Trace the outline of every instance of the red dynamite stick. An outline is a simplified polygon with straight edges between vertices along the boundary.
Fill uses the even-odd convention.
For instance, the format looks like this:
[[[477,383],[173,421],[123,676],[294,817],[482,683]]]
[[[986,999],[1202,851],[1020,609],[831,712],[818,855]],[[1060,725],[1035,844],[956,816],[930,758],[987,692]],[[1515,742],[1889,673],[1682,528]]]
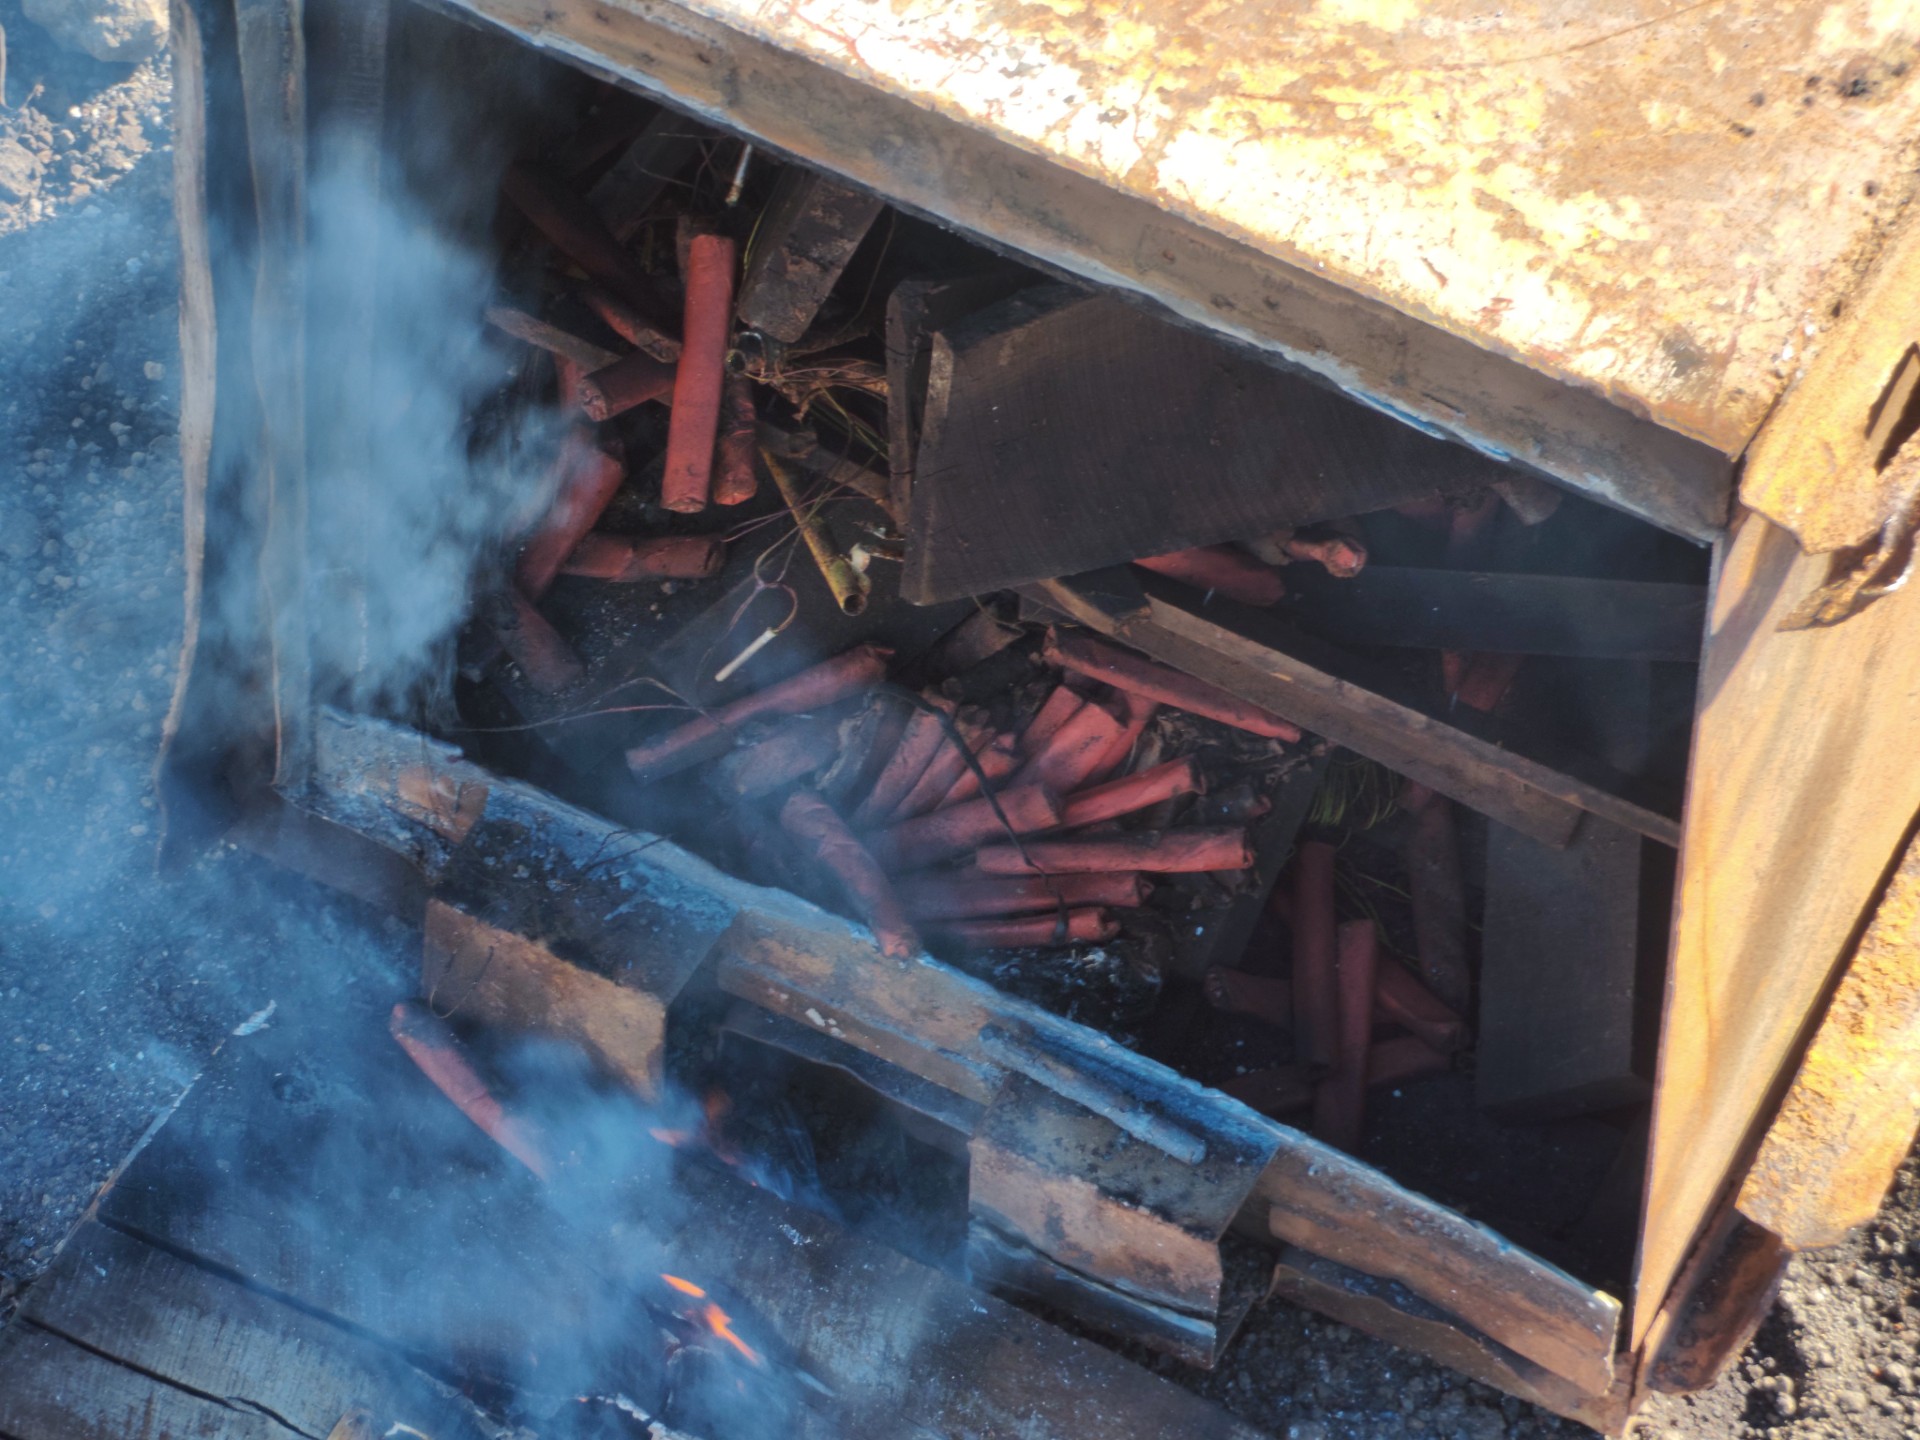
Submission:
[[[1463,663],[1451,686],[1451,694],[1458,703],[1482,713],[1491,713],[1498,705],[1513,681],[1524,659],[1522,655],[1503,653],[1476,653],[1462,657]]]
[[[754,694],[735,701],[627,752],[627,762],[637,779],[652,779],[671,774],[699,760],[708,745],[759,715],[793,713],[828,706],[881,682],[890,651],[863,644]]]
[[[1004,835],[1009,826],[1018,835],[1050,829],[1059,825],[1063,809],[1057,796],[1043,785],[1031,784],[1012,788],[996,798],[985,797],[909,820],[876,834],[872,848],[888,861],[888,869],[900,870],[913,869],[955,856],[997,835]]]
[[[1317,561],[1332,577],[1345,579],[1354,578],[1365,568],[1369,553],[1361,543],[1349,537],[1339,536],[1323,539],[1303,539],[1296,536],[1285,541],[1285,552],[1292,561]]]
[[[883,824],[912,789],[947,739],[945,721],[955,708],[951,702],[936,698],[928,700],[933,710],[915,708],[907,721],[898,745],[881,770],[869,792],[850,818],[855,828],[866,829]]]
[[[564,574],[620,583],[633,583],[652,580],[709,578],[723,567],[726,551],[724,541],[716,536],[681,536],[634,538],[589,533],[580,540],[560,570]]]
[[[1434,1049],[1418,1036],[1409,1035],[1378,1042],[1369,1049],[1366,1071],[1366,1082],[1369,1087],[1396,1083],[1448,1071],[1452,1063],[1449,1056]]]
[[[1296,741],[1302,737],[1298,726],[1168,666],[1135,656],[1118,647],[1087,636],[1050,632],[1044,653],[1049,662],[1146,698],[1268,738]]]
[[[582,367],[566,357],[555,355],[553,359],[556,382],[556,398],[561,409],[569,411],[580,410],[583,400],[582,387],[586,373]]]
[[[497,626],[496,633],[503,647],[524,673],[531,684],[544,693],[553,694],[569,689],[584,679],[585,669],[569,645],[523,594],[514,588],[509,596],[513,613],[510,622]]]
[[[1231,547],[1222,545],[1190,549],[1132,561],[1136,566],[1166,576],[1203,591],[1213,591],[1246,605],[1261,607],[1274,605],[1286,595],[1284,582],[1278,571]]]
[[[908,959],[921,952],[920,942],[884,873],[841,818],[816,794],[802,790],[791,796],[781,810],[780,823],[789,834],[809,847],[815,858],[834,874],[870,926],[883,953],[893,959]]]
[[[1029,919],[979,920],[959,920],[944,922],[939,926],[941,933],[984,948],[1025,948],[1072,943],[1102,943],[1116,938],[1121,930],[1118,922],[1103,909],[1088,908],[1067,911],[1064,926],[1058,916],[1040,916]]]
[[[1136,908],[1144,904],[1152,892],[1152,884],[1137,871],[1045,877],[938,876],[898,882],[895,889],[909,913],[926,921],[1014,916],[1027,912],[1090,906]]]
[[[1020,733],[1019,744],[1024,753],[1031,755],[1038,752],[1061,726],[1083,707],[1084,699],[1063,684],[1053,690]]]
[[[1123,706],[1123,728],[1088,777],[1090,782],[1102,781],[1121,772],[1131,760],[1136,746],[1158,708],[1154,701],[1122,691],[1119,695]]]
[[[677,367],[661,362],[641,351],[636,351],[586,376],[579,384],[580,408],[587,417],[597,422],[607,421],[648,402],[677,393]]]
[[[1324,842],[1310,841],[1301,843],[1294,866],[1292,937],[1295,1059],[1317,1073],[1326,1073],[1337,1059],[1338,1003],[1335,987],[1337,943],[1334,903],[1334,848]]]
[[[627,478],[624,463],[595,445],[589,433],[578,431],[568,436],[556,465],[559,475],[555,501],[540,526],[523,546],[516,565],[516,578],[523,594],[536,601],[545,594],[569,557],[598,520]]]
[[[731,324],[736,253],[733,240],[717,235],[696,235],[688,251],[682,352],[673,386],[673,399],[662,485],[662,504],[671,511],[692,512],[704,509],[709,501],[724,374],[724,362]]]
[[[944,736],[931,762],[888,818],[894,824],[930,813],[942,806],[943,800],[967,768],[967,759],[985,749],[994,737],[992,731],[976,723],[958,721],[955,725],[964,743],[956,744],[952,736]]]
[[[721,428],[718,441],[713,501],[727,507],[742,504],[754,499],[758,491],[757,452],[757,426],[752,383],[741,375],[727,375],[722,388]]]
[[[1333,1072],[1320,1081],[1315,1093],[1314,1128],[1317,1137],[1350,1152],[1357,1150],[1363,1135],[1375,982],[1378,961],[1377,934],[1372,920],[1341,923],[1338,935],[1338,1055]]]
[[[981,775],[998,790],[1000,782],[1013,774],[1022,763],[1016,737],[1003,735],[994,739],[990,745],[975,757],[978,775],[969,767],[934,808],[941,810],[981,795]]]
[[[715,767],[712,782],[715,787],[742,797],[768,793],[823,769],[839,751],[839,721],[828,715],[787,720],[767,738],[728,753]]]
[[[542,1180],[549,1179],[553,1168],[544,1138],[535,1126],[510,1114],[492,1093],[466,1049],[448,1025],[419,1000],[397,1002],[390,1015],[390,1034],[422,1073],[482,1131]]]
[[[1081,707],[1044,742],[1015,777],[1015,783],[1043,783],[1062,793],[1074,791],[1086,783],[1123,731],[1123,723],[1101,704],[1090,701]]]
[[[610,292],[594,285],[582,288],[582,298],[603,322],[620,337],[660,361],[669,365],[677,363],[682,348],[679,340],[662,330],[643,314]]]
[[[1039,840],[1024,844],[1025,856],[1011,844],[982,847],[976,854],[976,868],[984,873],[1006,875],[1089,873],[1136,870],[1151,873],[1187,873],[1243,869],[1253,864],[1246,830],[1238,828],[1197,828],[1080,840]]]
[[[1183,757],[1067,797],[1062,824],[1067,827],[1077,827],[1112,819],[1179,796],[1204,793],[1204,780],[1193,757]]]
[[[502,182],[503,193],[549,241],[594,280],[637,308],[645,311],[652,297],[652,288],[636,268],[635,263],[582,197],[554,183],[523,161],[509,166]]]
[[[1450,1055],[1464,1048],[1469,1041],[1469,1029],[1462,1017],[1442,1002],[1404,965],[1382,962],[1377,972],[1374,1008],[1375,1018],[1395,1024],[1420,1038],[1422,1042],[1443,1055]]]

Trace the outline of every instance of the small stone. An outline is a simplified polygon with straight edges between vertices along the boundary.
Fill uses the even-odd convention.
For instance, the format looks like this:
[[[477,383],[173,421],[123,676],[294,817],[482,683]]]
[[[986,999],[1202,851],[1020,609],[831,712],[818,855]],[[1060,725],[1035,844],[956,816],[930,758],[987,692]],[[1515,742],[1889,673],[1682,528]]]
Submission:
[[[0,137],[0,199],[16,202],[26,201],[37,187],[40,173],[40,163],[35,156],[11,137]]]
[[[1868,1398],[1862,1391],[1851,1389],[1838,1392],[1835,1397],[1835,1404],[1842,1411],[1851,1414],[1863,1413],[1868,1407]]]
[[[168,35],[168,9],[163,0],[22,0],[26,16],[46,29],[59,43],[103,61],[134,64],[152,57],[165,47]],[[84,111],[73,116],[83,119]]]
[[[164,365],[156,361],[149,360],[143,364],[143,372],[148,381],[159,381],[163,379],[166,373]]]

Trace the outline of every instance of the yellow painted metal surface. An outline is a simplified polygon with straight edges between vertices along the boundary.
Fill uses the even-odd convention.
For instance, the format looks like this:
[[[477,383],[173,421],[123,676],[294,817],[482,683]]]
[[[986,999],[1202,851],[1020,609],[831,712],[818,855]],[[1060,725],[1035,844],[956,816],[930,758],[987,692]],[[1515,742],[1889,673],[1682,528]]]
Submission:
[[[1622,405],[1732,455],[1743,448],[1880,243],[1882,227],[1911,193],[1920,101],[1920,5],[1887,0],[1334,0],[680,0],[688,9],[1035,152]]]
[[[1920,1126],[1920,840],[1910,845],[1841,983],[1738,1197],[1739,1210],[1798,1250],[1836,1244],[1876,1213]]]

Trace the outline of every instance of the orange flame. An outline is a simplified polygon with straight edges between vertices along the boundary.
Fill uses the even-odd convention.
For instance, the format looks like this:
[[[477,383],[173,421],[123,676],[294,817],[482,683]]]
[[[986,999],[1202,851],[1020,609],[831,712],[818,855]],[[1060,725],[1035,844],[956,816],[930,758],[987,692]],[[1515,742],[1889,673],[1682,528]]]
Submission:
[[[670,1287],[684,1294],[697,1298],[705,1299],[707,1291],[692,1282],[670,1274],[663,1273],[661,1277]]]
[[[729,1343],[752,1364],[759,1366],[763,1363],[760,1355],[737,1335],[731,1328],[731,1318],[717,1304],[707,1304],[701,1315],[715,1335]]]

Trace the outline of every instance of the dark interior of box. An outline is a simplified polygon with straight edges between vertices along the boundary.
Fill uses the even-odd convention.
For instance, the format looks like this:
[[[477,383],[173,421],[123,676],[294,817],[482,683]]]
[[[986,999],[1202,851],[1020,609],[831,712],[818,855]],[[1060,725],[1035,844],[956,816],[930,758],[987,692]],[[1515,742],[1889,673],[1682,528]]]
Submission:
[[[1651,811],[1678,815],[1697,668],[1670,643],[1620,642],[1607,597],[1625,581],[1699,605],[1708,554],[1629,515],[1443,441],[1424,495],[1343,510],[1338,453],[1314,468],[1326,512],[1261,531],[1227,529],[1239,491],[1210,511],[1220,438],[1197,438],[1189,453],[1098,439],[1107,478],[993,551],[967,512],[1002,503],[969,440],[963,361],[979,327],[1026,323],[1008,304],[1060,305],[1062,279],[917,216],[882,207],[801,337],[788,345],[736,331],[728,368],[749,377],[760,433],[867,590],[857,615],[836,601],[767,472],[747,502],[678,514],[660,504],[670,408],[646,402],[597,427],[625,456],[626,478],[593,529],[616,540],[698,535],[725,542],[725,562],[708,578],[622,582],[561,573],[536,606],[583,672],[560,690],[543,689],[508,633],[517,552],[551,494],[552,449],[565,381],[549,353],[485,323],[484,307],[511,306],[618,356],[633,349],[587,301],[581,273],[491,185],[507,160],[524,161],[572,193],[587,194],[665,112],[633,93],[420,9],[397,12],[387,183],[424,227],[482,257],[495,289],[443,318],[448,352],[481,347],[494,382],[461,415],[468,452],[524,477],[522,529],[498,536],[457,633],[427,637],[434,678],[401,694],[361,695],[343,674],[328,701],[382,712],[629,829],[664,836],[728,873],[865,922],[833,875],[778,822],[783,798],[802,784],[854,816],[912,717],[935,701],[971,735],[1017,737],[1058,687],[1105,706],[1120,692],[1045,663],[1049,626],[1067,618],[1036,582],[1113,566],[1155,596],[1182,582],[1131,568],[1115,495],[1166,491],[1181,505],[1182,545],[1229,545],[1252,567],[1275,532],[1363,546],[1367,567],[1356,577],[1282,554],[1283,597],[1258,609],[1190,588],[1178,602],[1233,629],[1267,627],[1429,716],[1488,725],[1547,763],[1578,754]],[[1432,1065],[1368,1088],[1359,1158],[1605,1290],[1628,1293],[1674,852],[1588,814],[1571,850],[1551,849],[1461,803],[1450,805],[1471,1038]],[[1243,826],[1254,862],[1241,869],[1152,875],[1145,903],[1112,911],[1113,939],[1005,947],[933,921],[920,934],[937,958],[1307,1129],[1313,1094],[1277,993],[1292,976],[1294,856],[1302,844],[1332,845],[1337,919],[1374,922],[1381,964],[1420,974],[1428,915],[1415,915],[1432,841],[1404,775],[1356,750],[1316,739],[1276,740],[1162,705],[1133,738],[1120,772],[1191,757],[1206,787],[1096,825],[1096,836]],[[705,1107],[698,1145],[766,1188],[956,1274],[965,1266],[966,1139],[874,1088],[716,989],[674,1005],[669,1077]],[[753,796],[730,791],[722,754],[669,774],[636,779],[624,752],[864,642],[890,650],[885,686],[835,702],[836,742],[802,780]],[[626,248],[674,327],[691,235],[730,236],[749,268],[791,164],[697,120],[670,116],[661,174]],[[1156,436],[1248,423],[1213,402],[1253,360],[1126,304],[1122,325],[1161,327],[1220,356],[1220,375],[1160,372],[1146,391],[1083,397],[1104,428],[1137,411]],[[939,436],[954,464],[914,474],[898,446],[929,446],[923,374],[889,351],[889,306],[905,285],[977,300],[934,327],[957,358]],[[1537,1037],[1611,1026],[1614,1068],[1554,1090]],[[1561,612],[1590,623],[1579,637],[1548,637],[1534,577],[1575,585]],[[1308,382],[1333,427],[1396,423]],[[913,604],[994,565],[1019,569],[1015,584]],[[914,872],[907,885],[975,874],[970,851]],[[790,719],[775,716],[732,734],[733,753],[774,736]],[[1604,973],[1605,1003],[1559,972]],[[1032,569],[1058,531],[1058,568]],[[1051,445],[1079,445],[1068,413]],[[1407,1032],[1380,1022],[1375,1047]]]

